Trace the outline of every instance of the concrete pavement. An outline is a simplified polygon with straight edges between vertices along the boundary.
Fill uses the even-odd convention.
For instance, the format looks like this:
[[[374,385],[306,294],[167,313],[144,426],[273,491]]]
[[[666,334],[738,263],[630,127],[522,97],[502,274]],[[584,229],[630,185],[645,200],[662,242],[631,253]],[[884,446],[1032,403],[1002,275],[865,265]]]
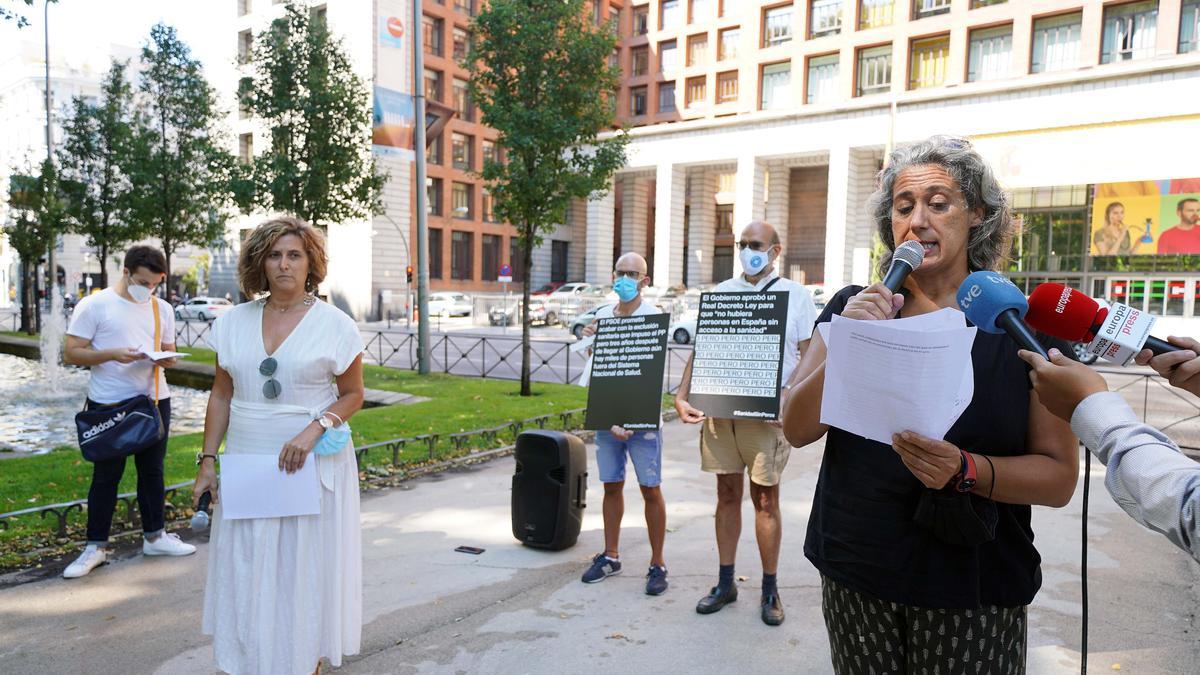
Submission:
[[[599,487],[593,465],[584,531],[574,549],[553,553],[524,548],[511,538],[509,515],[511,458],[420,480],[363,497],[365,608],[362,654],[349,658],[339,673],[572,673],[590,671],[645,673],[748,672],[830,672],[828,647],[820,611],[819,577],[802,555],[803,534],[821,454],[818,446],[793,451],[783,487],[784,534],[780,584],[788,621],[779,628],[766,627],[758,618],[759,565],[749,502],[745,507],[738,563],[742,599],[715,615],[697,616],[693,606],[715,581],[717,564],[712,519],[715,494],[713,477],[698,471],[697,429],[674,421],[665,427],[664,489],[670,522],[665,552],[672,588],[658,599],[642,593],[648,554],[640,497],[629,469],[622,555],[624,574],[590,586],[577,580],[591,555],[602,548]],[[126,558],[73,582],[54,579],[0,591],[0,673],[212,673],[211,640],[198,632],[208,546],[202,543],[197,555],[184,559]],[[1099,671],[1194,673],[1200,657],[1196,611],[1200,597],[1200,566],[1157,535],[1142,529],[1117,508],[1103,488],[1103,468],[1093,461],[1090,531],[1090,668]],[[1074,499],[1065,509],[1035,508],[1034,527],[1043,559],[1044,586],[1029,613],[1030,673],[1078,672],[1080,605],[1079,567],[1081,490]],[[462,543],[488,549],[478,557],[452,551]]]

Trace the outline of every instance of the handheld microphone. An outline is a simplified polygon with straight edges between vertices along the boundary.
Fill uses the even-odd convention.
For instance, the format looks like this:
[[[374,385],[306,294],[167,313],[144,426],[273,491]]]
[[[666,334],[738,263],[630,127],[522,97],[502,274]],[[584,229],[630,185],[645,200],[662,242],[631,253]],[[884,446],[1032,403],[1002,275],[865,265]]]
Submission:
[[[996,334],[1006,333],[1023,349],[1037,353],[1048,360],[1049,356],[1043,346],[1039,343],[1023,320],[1029,308],[1029,304],[1020,289],[1004,276],[991,271],[978,271],[969,275],[960,286],[957,292],[957,300],[960,308],[973,324],[985,332]]]
[[[202,531],[208,528],[210,523],[210,517],[208,513],[208,509],[212,498],[211,492],[206,490],[200,497],[197,510],[195,514],[191,519],[190,526],[193,531]]]
[[[1078,290],[1056,283],[1044,283],[1035,288],[1029,299],[1029,311],[1027,317],[1030,325],[1045,333],[1071,341],[1087,343],[1087,349],[1090,353],[1125,366],[1143,349],[1148,348],[1158,355],[1182,349],[1149,334],[1157,318],[1123,304],[1115,303],[1105,306]]]
[[[907,277],[921,265],[924,255],[924,247],[918,242],[910,240],[902,243],[894,251],[890,267],[883,280],[884,285],[893,293],[899,290]]]

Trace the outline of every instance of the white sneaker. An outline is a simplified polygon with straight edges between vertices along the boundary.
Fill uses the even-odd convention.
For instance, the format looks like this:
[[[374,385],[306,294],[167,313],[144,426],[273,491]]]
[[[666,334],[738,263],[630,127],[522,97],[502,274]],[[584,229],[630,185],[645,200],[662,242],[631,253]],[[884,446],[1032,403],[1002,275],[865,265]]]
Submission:
[[[176,534],[164,532],[159,538],[152,542],[148,540],[143,539],[143,556],[184,556],[192,554],[196,551],[195,546],[182,542]]]
[[[96,567],[106,563],[107,557],[106,549],[93,545],[87,545],[82,554],[65,569],[63,573],[63,578],[79,578],[87,575]]]

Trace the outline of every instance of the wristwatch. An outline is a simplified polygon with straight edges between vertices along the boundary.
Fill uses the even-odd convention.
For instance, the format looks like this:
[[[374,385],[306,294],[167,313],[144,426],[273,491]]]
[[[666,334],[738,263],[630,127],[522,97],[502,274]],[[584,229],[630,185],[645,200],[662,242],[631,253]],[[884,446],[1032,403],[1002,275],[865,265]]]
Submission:
[[[212,454],[200,452],[196,453],[196,465],[200,466],[205,458],[212,458],[215,463],[218,458],[216,454]]]
[[[333,426],[333,422],[325,415],[323,414],[317,418],[318,424],[325,430],[330,430]]]
[[[977,484],[977,468],[973,456],[969,453],[965,451],[961,451],[962,461],[960,472],[950,482],[958,492],[968,492]]]

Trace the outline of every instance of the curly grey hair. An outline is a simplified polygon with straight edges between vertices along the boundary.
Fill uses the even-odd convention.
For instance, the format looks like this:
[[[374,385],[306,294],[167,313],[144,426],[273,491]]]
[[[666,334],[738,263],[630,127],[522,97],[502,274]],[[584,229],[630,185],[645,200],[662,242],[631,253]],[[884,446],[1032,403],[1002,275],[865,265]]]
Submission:
[[[970,210],[983,209],[983,221],[969,232],[967,247],[969,271],[998,270],[1006,260],[1015,228],[1007,196],[990,167],[965,138],[937,135],[921,141],[895,148],[890,155],[888,165],[878,174],[876,191],[871,195],[869,203],[880,237],[888,251],[880,257],[879,268],[881,276],[887,272],[896,245],[892,230],[893,188],[897,176],[907,168],[919,165],[937,165],[953,177]]]

